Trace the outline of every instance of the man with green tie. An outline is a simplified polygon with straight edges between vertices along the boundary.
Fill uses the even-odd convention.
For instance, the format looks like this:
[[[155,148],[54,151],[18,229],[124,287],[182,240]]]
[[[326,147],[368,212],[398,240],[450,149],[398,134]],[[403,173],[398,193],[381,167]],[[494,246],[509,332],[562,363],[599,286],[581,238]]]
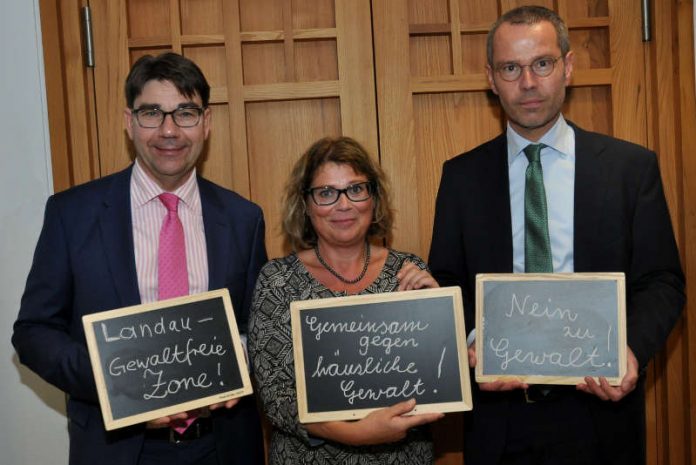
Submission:
[[[475,277],[477,273],[571,272],[622,272],[626,273],[627,303],[628,369],[620,385],[611,387],[602,377],[599,383],[589,377],[576,386],[532,386],[519,382],[480,383],[474,387],[474,412],[465,415],[465,464],[639,464],[645,462],[644,367],[663,345],[684,305],[684,279],[661,182],[656,155],[643,147],[582,129],[564,119],[561,110],[575,64],[566,26],[557,14],[543,7],[523,6],[507,12],[493,26],[488,36],[486,72],[490,86],[499,99],[507,118],[506,133],[445,163],[437,199],[429,266],[441,286],[460,285],[463,291],[467,328],[474,329]],[[470,341],[469,362],[474,366],[476,341]]]

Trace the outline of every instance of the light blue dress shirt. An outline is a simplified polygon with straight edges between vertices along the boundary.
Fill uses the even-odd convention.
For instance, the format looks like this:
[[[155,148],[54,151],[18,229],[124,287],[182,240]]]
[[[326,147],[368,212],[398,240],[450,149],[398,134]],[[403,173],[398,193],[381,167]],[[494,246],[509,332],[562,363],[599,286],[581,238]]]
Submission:
[[[550,238],[554,272],[573,272],[574,208],[575,152],[575,135],[573,130],[561,115],[555,124],[537,143],[545,144],[540,156],[546,195]],[[528,145],[534,143],[517,134],[508,123],[507,130],[507,141],[509,172],[513,251],[513,272],[523,273],[525,268],[524,238],[525,234],[524,213],[525,173],[529,162],[522,150]]]
[[[549,230],[554,272],[574,272],[573,250],[574,236],[574,191],[575,169],[575,135],[573,130],[561,115],[555,124],[538,142],[546,145],[540,156],[547,202]],[[506,134],[507,138],[513,250],[513,273],[524,273],[525,267],[524,240],[524,208],[525,174],[529,162],[523,151],[526,146],[534,143],[517,134],[508,124]],[[475,329],[472,329],[467,338],[467,345],[471,346],[475,339]]]

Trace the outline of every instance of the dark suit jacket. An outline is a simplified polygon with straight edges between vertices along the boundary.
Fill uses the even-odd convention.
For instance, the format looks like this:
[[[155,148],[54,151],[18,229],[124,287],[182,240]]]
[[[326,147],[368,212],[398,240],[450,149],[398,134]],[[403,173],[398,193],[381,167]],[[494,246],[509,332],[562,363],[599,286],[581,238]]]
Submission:
[[[131,168],[52,196],[47,203],[43,228],[38,241],[12,340],[21,361],[47,381],[67,393],[71,464],[136,464],[143,442],[144,425],[137,425],[106,433],[99,408],[96,388],[86,347],[81,317],[88,314],[140,303],[135,262],[130,203],[130,186]],[[240,331],[245,332],[252,292],[260,268],[267,260],[264,242],[264,220],[260,208],[236,194],[198,177],[207,247],[210,289],[229,288]],[[253,399],[246,398],[232,409],[214,412],[214,427],[220,464],[263,464],[260,426]]]
[[[684,279],[663,190],[655,154],[637,145],[602,135],[585,131],[571,124],[575,132],[576,146],[574,225],[574,263],[576,272],[625,272],[627,291],[627,327],[628,343],[642,368],[663,345],[684,304]],[[437,199],[429,266],[440,285],[461,285],[464,298],[467,332],[475,327],[475,277],[477,273],[512,273],[512,240],[506,136],[504,134],[445,163]],[[504,442],[506,413],[505,402],[507,395],[483,393],[475,389],[474,409],[467,427],[467,464],[493,463]],[[601,441],[614,432],[603,432],[602,428],[628,420],[625,413],[630,411],[639,416],[636,432],[644,436],[642,383],[634,394],[613,405],[593,399],[589,401]],[[608,447],[618,453],[626,446],[619,438]],[[631,447],[639,448],[634,436]],[[612,417],[601,416],[612,411]]]

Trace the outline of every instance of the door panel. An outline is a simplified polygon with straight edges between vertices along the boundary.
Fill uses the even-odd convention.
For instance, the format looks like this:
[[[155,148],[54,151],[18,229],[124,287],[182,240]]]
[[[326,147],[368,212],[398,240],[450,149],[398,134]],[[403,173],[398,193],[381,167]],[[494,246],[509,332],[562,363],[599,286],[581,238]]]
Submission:
[[[279,235],[279,199],[290,166],[314,140],[327,135],[349,135],[356,138],[377,157],[377,123],[375,106],[370,9],[368,0],[242,0],[236,1],[202,0],[92,0],[98,66],[95,70],[95,89],[99,135],[99,156],[103,175],[125,168],[132,158],[119,109],[125,105],[122,84],[131,65],[139,56],[173,50],[194,60],[201,68],[211,84],[212,131],[200,169],[203,175],[259,203],[265,212],[268,225],[267,244],[270,257],[286,254]]]
[[[485,78],[485,44],[487,31],[500,12],[528,2],[501,1],[429,0],[374,0],[375,56],[379,113],[381,162],[394,179],[405,180],[394,185],[398,212],[395,246],[426,256],[429,247],[434,201],[442,162],[497,135],[505,125]],[[575,76],[564,110],[568,118],[587,128],[642,143],[646,143],[645,99],[641,44],[635,24],[640,21],[639,13],[629,0],[575,2],[559,0],[557,9],[568,18],[572,48],[576,56]],[[421,224],[420,231],[412,232],[406,225]],[[623,14],[609,16],[610,8]],[[410,234],[399,234],[400,229]]]
[[[69,154],[64,164],[53,163],[66,173],[56,185],[61,189],[124,168],[131,159],[121,111],[124,105],[123,82],[132,62],[143,54],[175,50],[197,61],[212,84],[213,129],[200,169],[205,176],[258,202],[266,212],[268,246],[271,257],[286,253],[279,235],[279,197],[291,163],[319,136],[343,134],[358,138],[381,162],[392,182],[397,211],[394,247],[426,256],[429,248],[434,201],[443,161],[498,134],[505,127],[502,113],[485,80],[485,39],[489,26],[501,12],[528,2],[524,0],[212,0],[91,0],[96,59],[93,77],[80,66],[79,47],[64,52],[66,87]],[[641,43],[638,3],[628,0],[536,0],[537,4],[555,7],[568,22],[577,68],[564,110],[568,118],[586,128],[646,144],[645,60],[652,60]],[[670,446],[678,442],[684,426],[673,418],[681,406],[665,403],[664,396],[681,403],[679,382],[667,383],[663,369],[648,372],[648,463],[668,463]],[[438,465],[461,463],[461,415],[449,415],[435,426]],[[679,204],[680,155],[659,151],[671,207]],[[61,44],[79,35],[76,7],[86,0],[60,2]],[[650,89],[672,79],[676,65],[654,63],[659,77]],[[674,6],[656,11],[658,17],[673,15],[674,24],[685,21]],[[79,115],[95,106],[95,123],[80,124]],[[666,106],[680,103],[654,91],[650,98]],[[669,56],[670,41],[664,40],[658,56]],[[669,133],[653,134],[655,144],[667,141]],[[666,131],[680,125],[659,121]],[[42,22],[49,3],[41,0]],[[653,119],[666,112],[654,107]],[[85,86],[85,99],[74,94]],[[680,362],[672,357],[671,368]],[[691,7],[682,1],[681,10]]]
[[[394,247],[427,256],[430,245],[434,205],[443,162],[500,134],[505,128],[504,117],[485,77],[485,48],[487,32],[500,13],[529,1],[454,0],[373,0],[373,14],[381,163],[393,180],[397,217]],[[585,128],[646,144],[646,135],[643,54],[639,34],[640,12],[630,0],[593,0],[581,1],[557,0],[534,3],[557,9],[568,22],[572,47],[576,56],[575,76],[563,110],[567,118]],[[433,426],[439,465],[462,464],[461,443],[462,431],[461,416],[450,415]]]

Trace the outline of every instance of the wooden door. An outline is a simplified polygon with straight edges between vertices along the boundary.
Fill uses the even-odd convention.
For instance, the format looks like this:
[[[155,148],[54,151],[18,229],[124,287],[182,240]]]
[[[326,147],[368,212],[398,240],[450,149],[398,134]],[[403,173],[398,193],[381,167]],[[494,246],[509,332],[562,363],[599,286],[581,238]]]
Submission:
[[[392,181],[398,216],[393,247],[428,255],[435,195],[443,161],[500,133],[505,125],[495,97],[488,91],[485,76],[485,33],[499,14],[526,1],[496,0],[40,0],[55,188],[60,190],[118,170],[131,161],[121,115],[124,105],[123,82],[132,61],[140,54],[176,50],[198,61],[211,82],[214,124],[202,174],[260,203],[266,213],[270,256],[284,254],[278,233],[280,192],[290,165],[313,140],[329,133],[357,137],[381,161]],[[628,0],[535,0],[557,10],[567,20],[576,57],[575,77],[564,111],[569,118],[584,127],[657,148],[668,200],[685,255],[685,269],[691,277],[695,255],[688,239],[695,235],[691,180],[696,169],[691,161],[694,111],[692,2],[654,2],[656,42],[644,46],[640,41],[639,2]],[[694,378],[694,318],[686,318],[671,337],[667,349],[647,372],[648,464],[681,464],[696,456],[696,423],[689,409],[696,394]],[[461,415],[449,415],[434,428],[439,465],[462,464]],[[89,3],[93,10],[96,65],[93,73],[83,67],[80,42],[79,7]]]
[[[486,35],[492,23],[504,12],[528,2],[508,0],[372,0],[381,163],[393,180],[394,196],[397,212],[394,247],[427,256],[430,245],[435,199],[443,162],[496,136],[504,130],[505,122],[496,98],[489,89],[485,74],[486,56]],[[628,0],[540,0],[534,2],[557,10],[568,24],[572,47],[576,56],[574,78],[563,110],[566,118],[587,129],[646,144],[646,105],[643,51],[640,36],[640,10],[635,2]],[[434,426],[439,465],[463,464],[461,415],[450,415]],[[654,436],[654,423],[648,428]]]
[[[91,0],[95,48],[95,88],[101,176],[122,169],[130,162],[129,143],[124,131],[122,109],[125,105],[123,83],[131,65],[139,56],[173,50],[190,58],[201,67],[211,86],[212,131],[200,168],[204,176],[253,200],[263,208],[267,222],[267,247],[271,257],[286,254],[279,233],[279,204],[283,186],[292,164],[314,140],[327,135],[350,135],[362,143],[377,157],[377,127],[374,87],[370,6],[367,0]]]
[[[501,13],[527,2],[504,0],[373,0],[377,94],[379,112],[381,163],[394,180],[397,209],[396,247],[426,255],[429,249],[434,203],[442,162],[499,134],[506,125],[496,98],[488,88],[485,73],[485,43],[488,29]],[[567,118],[585,128],[646,144],[646,128],[643,61],[640,35],[640,15],[630,0],[561,0],[554,2],[548,0],[535,2],[557,10],[568,22],[572,47],[576,55],[575,74],[564,111]]]

